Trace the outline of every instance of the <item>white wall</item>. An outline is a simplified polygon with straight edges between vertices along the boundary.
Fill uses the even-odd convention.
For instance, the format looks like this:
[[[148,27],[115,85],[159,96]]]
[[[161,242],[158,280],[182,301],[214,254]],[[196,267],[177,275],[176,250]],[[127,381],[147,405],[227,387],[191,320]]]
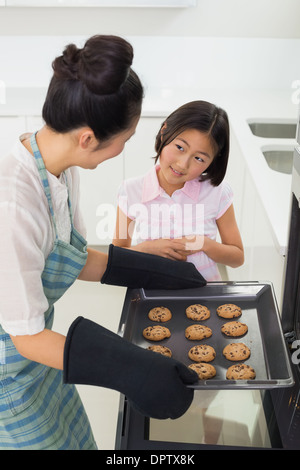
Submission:
[[[300,0],[198,0],[198,7],[185,9],[149,8],[18,8],[8,7],[0,9],[0,35],[89,35],[99,33],[116,33],[120,35],[173,36],[250,37],[295,38],[300,37],[299,19],[300,15]]]
[[[135,51],[134,68],[140,76],[146,88],[177,88],[188,89],[192,88],[207,89],[291,89],[293,81],[300,78],[300,64],[298,60],[300,53],[300,39],[233,38],[178,37],[146,36],[127,36]],[[51,64],[54,57],[60,54],[66,44],[70,42],[74,42],[79,45],[83,44],[87,37],[75,35],[69,36],[0,36],[0,79],[9,87],[47,87],[52,73]]]

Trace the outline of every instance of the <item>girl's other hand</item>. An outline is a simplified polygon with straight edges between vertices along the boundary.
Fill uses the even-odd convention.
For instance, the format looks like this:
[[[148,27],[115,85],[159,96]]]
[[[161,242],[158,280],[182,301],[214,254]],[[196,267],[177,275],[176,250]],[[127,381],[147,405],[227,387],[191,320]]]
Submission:
[[[192,254],[200,251],[203,249],[205,237],[204,235],[195,235],[193,234],[177,239],[174,240],[179,241],[184,244],[185,248],[185,251],[189,253],[187,254]]]

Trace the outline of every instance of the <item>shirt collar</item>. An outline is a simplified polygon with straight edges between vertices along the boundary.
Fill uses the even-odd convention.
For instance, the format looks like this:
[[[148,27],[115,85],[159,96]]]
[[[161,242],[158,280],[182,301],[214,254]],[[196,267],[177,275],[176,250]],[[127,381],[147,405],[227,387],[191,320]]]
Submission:
[[[143,184],[142,203],[145,203],[154,199],[164,193],[164,190],[160,187],[159,182],[157,176],[157,170],[161,167],[157,164],[145,175]],[[200,187],[200,183],[198,179],[194,179],[186,182],[183,188],[179,190],[189,197],[195,201],[197,201],[199,195]]]

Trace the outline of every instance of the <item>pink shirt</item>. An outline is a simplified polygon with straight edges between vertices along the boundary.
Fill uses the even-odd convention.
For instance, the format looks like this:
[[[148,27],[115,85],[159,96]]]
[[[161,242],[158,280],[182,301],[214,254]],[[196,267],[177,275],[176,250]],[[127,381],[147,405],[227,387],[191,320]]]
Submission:
[[[170,196],[160,187],[157,175],[158,164],[145,175],[128,179],[124,181],[120,188],[118,196],[118,204],[120,208],[135,224],[134,228],[133,243],[138,243],[146,240],[162,238],[177,238],[194,234],[207,236],[215,240],[217,235],[217,219],[223,215],[232,203],[233,199],[233,193],[226,180],[216,187],[211,185],[210,180],[201,182],[196,179],[185,183],[184,187],[176,191]],[[216,263],[203,252],[201,251],[187,257],[188,261],[192,262],[207,281],[216,281],[221,279]]]

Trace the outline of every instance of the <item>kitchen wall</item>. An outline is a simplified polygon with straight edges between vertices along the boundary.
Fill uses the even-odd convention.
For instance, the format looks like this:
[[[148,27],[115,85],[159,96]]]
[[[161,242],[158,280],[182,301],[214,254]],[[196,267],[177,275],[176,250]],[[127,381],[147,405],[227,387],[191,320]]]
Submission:
[[[179,9],[161,8],[26,8],[0,7],[0,80],[6,87],[47,86],[51,73],[51,62],[67,43],[74,42],[81,45],[88,36],[96,33],[117,34],[128,38],[134,46],[135,52],[134,68],[140,75],[146,88],[170,88],[247,88],[291,89],[295,80],[300,79],[298,58],[300,50],[300,29],[297,21],[300,17],[300,2],[296,0],[235,0],[198,0],[198,6],[194,8]]]
[[[300,75],[299,63],[296,59],[300,54],[300,39],[234,38],[178,37],[144,36],[126,36],[133,45],[135,51],[134,68],[138,73],[147,88],[162,88],[167,93],[170,88],[219,89],[259,89],[263,88],[274,89],[292,89],[292,84]],[[46,87],[52,74],[51,63],[54,57],[60,54],[66,43],[73,42],[79,45],[84,43],[86,36],[73,35],[67,36],[30,35],[20,36],[2,36],[0,38],[0,80],[4,81],[7,87]]]

